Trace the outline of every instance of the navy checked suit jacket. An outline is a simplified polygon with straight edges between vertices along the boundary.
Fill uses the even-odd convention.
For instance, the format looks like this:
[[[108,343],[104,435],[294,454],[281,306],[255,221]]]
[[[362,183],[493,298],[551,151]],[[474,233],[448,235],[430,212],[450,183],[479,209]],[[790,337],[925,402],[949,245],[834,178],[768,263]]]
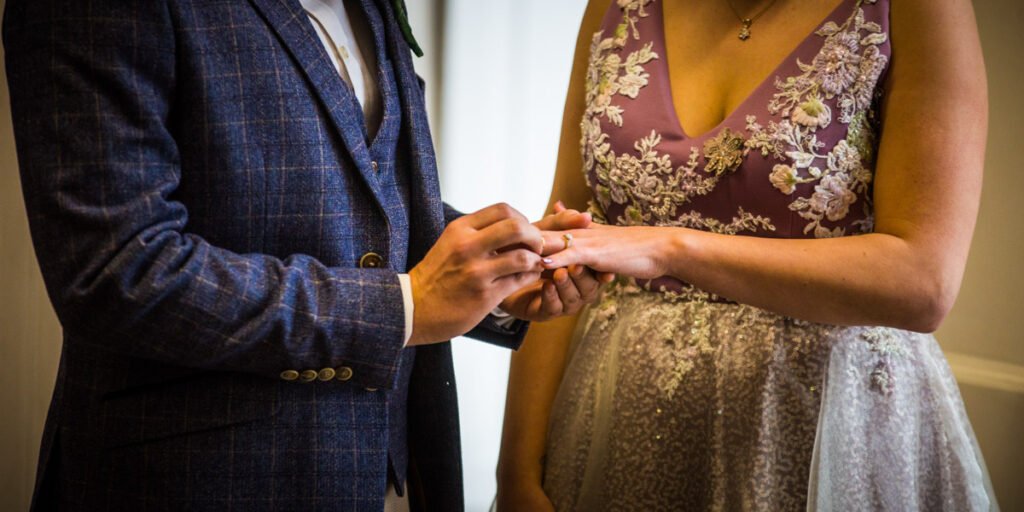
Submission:
[[[4,22],[4,40],[20,169],[34,244],[53,305],[65,330],[57,383],[43,439],[34,508],[85,510],[381,510],[388,476],[389,402],[408,390],[409,487],[414,510],[458,511],[463,508],[456,394],[449,343],[415,349],[415,362],[403,344],[404,313],[397,275],[418,262],[444,229],[447,208],[441,202],[422,89],[388,0],[364,0],[380,55],[391,67],[400,107],[385,122],[400,120],[395,154],[375,171],[358,104],[338,75],[297,0],[8,0]],[[283,369],[351,368],[351,380],[302,384],[280,380]],[[473,332],[482,339],[511,347],[520,344],[525,326],[510,332],[485,324]],[[406,173],[408,212],[389,202],[388,173]],[[360,256],[372,251],[384,256],[385,268],[360,269]]]

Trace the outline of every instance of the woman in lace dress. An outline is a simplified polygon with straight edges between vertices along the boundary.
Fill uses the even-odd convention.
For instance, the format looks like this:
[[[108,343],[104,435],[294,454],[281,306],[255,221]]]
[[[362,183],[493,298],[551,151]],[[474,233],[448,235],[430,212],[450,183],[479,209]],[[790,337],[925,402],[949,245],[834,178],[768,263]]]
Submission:
[[[620,276],[579,318],[533,326],[524,349],[513,357],[499,475],[498,511],[709,510],[992,510],[997,506],[954,379],[932,333],[949,310],[958,292],[978,208],[987,120],[985,73],[970,0],[714,0],[592,0],[583,21],[569,93],[554,198],[590,211],[601,226],[572,233],[571,248],[548,257],[558,280],[579,264]]]

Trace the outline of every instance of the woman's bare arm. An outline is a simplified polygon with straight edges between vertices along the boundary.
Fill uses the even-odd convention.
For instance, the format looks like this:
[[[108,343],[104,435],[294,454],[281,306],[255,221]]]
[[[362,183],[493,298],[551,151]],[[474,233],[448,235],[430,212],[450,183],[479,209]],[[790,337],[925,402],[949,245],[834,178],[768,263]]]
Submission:
[[[550,268],[580,262],[600,270],[640,276],[672,275],[701,288],[738,301],[807,320],[846,325],[884,325],[920,331],[935,330],[954,303],[962,279],[979,204],[987,129],[987,84],[981,49],[971,3],[967,0],[908,0],[891,3],[891,33],[894,51],[883,109],[884,124],[876,169],[874,195],[876,225],[874,234],[824,240],[792,240],[718,235],[680,228],[608,228],[577,232],[575,248],[552,256]]]
[[[552,401],[560,383],[567,356],[569,341],[577,320],[574,316],[532,325],[522,349],[512,355],[498,473],[499,491],[499,507],[503,510],[528,509],[529,504],[520,500],[523,486],[534,486],[533,491],[540,492],[542,465],[548,420]],[[564,112],[555,179],[548,210],[551,214],[559,200],[568,208],[585,211],[590,195],[582,174],[582,158],[580,154],[580,123],[584,110],[584,77],[588,60],[591,37],[599,28],[609,0],[592,0],[585,11],[578,38]]]

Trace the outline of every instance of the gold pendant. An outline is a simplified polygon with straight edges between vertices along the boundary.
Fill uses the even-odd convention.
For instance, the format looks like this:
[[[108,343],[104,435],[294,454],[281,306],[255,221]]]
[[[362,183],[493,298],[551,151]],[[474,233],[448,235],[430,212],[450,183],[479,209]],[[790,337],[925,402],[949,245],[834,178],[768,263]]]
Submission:
[[[751,24],[752,26],[752,19],[743,19],[742,22],[742,27],[739,33],[738,37],[741,41],[745,41],[750,38],[751,34],[750,29]]]

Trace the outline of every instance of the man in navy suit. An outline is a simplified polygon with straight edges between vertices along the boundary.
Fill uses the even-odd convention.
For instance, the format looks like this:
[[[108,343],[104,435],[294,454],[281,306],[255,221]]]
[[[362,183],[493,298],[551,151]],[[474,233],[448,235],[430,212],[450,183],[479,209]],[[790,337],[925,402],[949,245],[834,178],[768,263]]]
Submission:
[[[449,338],[465,333],[515,349],[526,330],[522,321],[573,312],[596,295],[597,278],[585,270],[554,285],[539,281],[540,256],[546,231],[587,226],[587,216],[566,211],[534,225],[503,204],[464,217],[441,203],[422,89],[413,71],[403,3],[386,0],[9,0],[5,13],[4,38],[21,175],[34,243],[52,302],[64,328],[63,354],[43,441],[33,507],[37,510],[367,510],[398,509],[456,511],[463,509],[457,408]]]

